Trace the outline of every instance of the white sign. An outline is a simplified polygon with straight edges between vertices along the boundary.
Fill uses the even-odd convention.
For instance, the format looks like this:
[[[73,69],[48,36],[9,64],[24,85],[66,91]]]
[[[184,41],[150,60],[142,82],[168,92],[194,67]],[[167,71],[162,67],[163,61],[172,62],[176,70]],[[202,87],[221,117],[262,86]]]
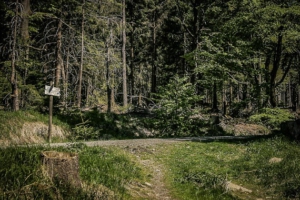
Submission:
[[[56,96],[60,96],[60,88],[58,88],[51,86],[47,86],[46,84],[45,89],[45,94],[48,95]]]

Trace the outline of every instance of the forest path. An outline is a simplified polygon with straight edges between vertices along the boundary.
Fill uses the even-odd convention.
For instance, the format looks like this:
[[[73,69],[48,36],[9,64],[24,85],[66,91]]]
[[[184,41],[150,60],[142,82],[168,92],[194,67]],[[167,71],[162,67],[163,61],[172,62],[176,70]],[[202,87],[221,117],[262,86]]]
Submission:
[[[146,182],[138,182],[134,181],[126,184],[126,187],[131,194],[134,199],[147,200],[175,200],[171,195],[171,193],[165,182],[165,172],[167,169],[160,163],[155,159],[155,154],[160,152],[155,149],[159,145],[170,145],[175,144],[181,142],[203,142],[222,141],[245,140],[253,138],[248,136],[208,136],[204,137],[193,137],[165,139],[153,139],[155,138],[147,139],[138,139],[116,140],[107,140],[82,142],[88,146],[99,146],[103,147],[114,146],[123,149],[131,154],[136,157],[136,161],[144,170],[149,178]],[[49,145],[53,147],[58,146],[66,146],[71,144],[69,143],[54,143]]]
[[[257,138],[262,137],[266,137],[266,135],[258,135],[254,136],[211,136],[195,137],[173,138],[158,138],[136,139],[114,140],[107,140],[89,141],[85,141],[79,142],[91,147],[94,146],[113,146],[126,147],[145,146],[149,146],[161,144],[170,144],[174,143],[190,141],[191,142],[203,142],[224,141],[237,141],[248,140]],[[71,144],[73,144],[69,142],[65,143],[51,143],[45,144],[45,146],[49,145],[52,147],[67,146]]]
[[[174,200],[170,194],[171,193],[165,183],[165,167],[161,164],[156,161],[153,154],[156,154],[156,146],[138,146],[136,147],[125,147],[125,150],[134,155],[138,163],[143,169],[147,173],[146,175],[149,179],[145,182],[134,182],[128,183],[126,187],[130,192],[133,198],[137,199],[160,200]]]

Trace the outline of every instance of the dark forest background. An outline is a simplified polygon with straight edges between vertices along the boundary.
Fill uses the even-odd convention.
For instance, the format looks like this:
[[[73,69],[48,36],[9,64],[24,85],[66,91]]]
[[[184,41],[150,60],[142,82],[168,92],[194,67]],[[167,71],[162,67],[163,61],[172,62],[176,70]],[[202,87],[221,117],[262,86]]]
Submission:
[[[300,2],[295,0],[212,0],[199,1],[195,0],[72,0],[16,0],[14,1],[1,1],[0,44],[0,90],[1,108],[16,111],[20,109],[42,109],[48,105],[48,98],[44,95],[45,85],[50,85],[51,80],[61,91],[61,97],[55,99],[55,106],[62,108],[74,107],[87,108],[98,106],[109,112],[122,105],[124,111],[137,107],[149,109],[174,106],[177,114],[189,108],[208,108],[215,112],[221,112],[225,115],[238,116],[248,116],[267,107],[281,107],[296,110],[300,101],[300,64],[299,60],[300,36]]]

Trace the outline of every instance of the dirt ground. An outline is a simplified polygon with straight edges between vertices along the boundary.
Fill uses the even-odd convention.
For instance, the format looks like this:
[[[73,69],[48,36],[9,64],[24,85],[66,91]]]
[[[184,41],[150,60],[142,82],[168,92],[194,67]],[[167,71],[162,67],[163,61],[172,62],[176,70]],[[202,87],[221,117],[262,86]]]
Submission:
[[[148,174],[146,175],[150,177],[149,182],[140,183],[136,182],[128,183],[127,188],[135,199],[164,200],[171,200],[175,198],[172,198],[164,180],[165,176],[164,175],[165,168],[151,158],[148,157],[146,158],[141,155],[145,153],[148,154],[155,154],[155,145],[152,146],[145,146],[125,147],[125,150],[128,151],[136,156],[139,163],[143,168],[145,168]]]

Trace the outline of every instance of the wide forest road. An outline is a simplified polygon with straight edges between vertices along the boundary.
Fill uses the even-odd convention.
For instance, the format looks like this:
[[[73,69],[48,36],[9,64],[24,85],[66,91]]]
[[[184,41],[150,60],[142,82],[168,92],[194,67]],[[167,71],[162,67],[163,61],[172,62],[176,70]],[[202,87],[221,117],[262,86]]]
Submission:
[[[259,137],[265,137],[263,136],[206,136],[202,137],[195,137],[173,138],[158,138],[136,139],[114,140],[109,140],[87,141],[82,141],[78,143],[83,143],[90,147],[95,146],[122,146],[124,147],[129,146],[127,147],[136,146],[148,146],[162,144],[169,144],[187,141],[196,142],[203,142],[224,141],[239,141],[255,139]],[[55,143],[47,144],[52,147],[56,147],[67,146],[72,143],[69,142],[67,143]]]

